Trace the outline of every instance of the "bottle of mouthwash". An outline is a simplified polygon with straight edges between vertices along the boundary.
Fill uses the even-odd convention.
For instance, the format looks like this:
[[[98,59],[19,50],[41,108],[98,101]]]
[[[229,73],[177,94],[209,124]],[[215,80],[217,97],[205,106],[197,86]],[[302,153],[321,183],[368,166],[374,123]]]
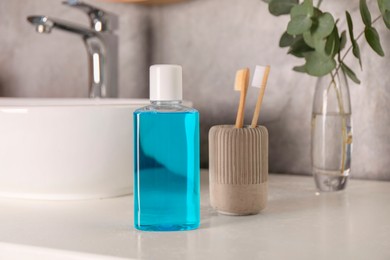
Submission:
[[[150,105],[134,111],[134,225],[136,229],[147,231],[171,231],[196,229],[200,222],[200,191],[199,146],[199,114],[197,110],[182,106],[182,67],[177,65],[152,65],[150,69]]]

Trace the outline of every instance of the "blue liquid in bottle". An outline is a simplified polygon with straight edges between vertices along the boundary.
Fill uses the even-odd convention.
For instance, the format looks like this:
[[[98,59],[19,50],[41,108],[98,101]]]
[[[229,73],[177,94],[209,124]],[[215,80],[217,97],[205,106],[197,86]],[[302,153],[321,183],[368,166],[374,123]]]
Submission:
[[[200,222],[200,191],[199,158],[199,114],[196,110],[182,106],[179,101],[154,101],[151,105],[134,111],[134,160],[134,225],[136,229],[147,231],[171,231],[196,229]]]

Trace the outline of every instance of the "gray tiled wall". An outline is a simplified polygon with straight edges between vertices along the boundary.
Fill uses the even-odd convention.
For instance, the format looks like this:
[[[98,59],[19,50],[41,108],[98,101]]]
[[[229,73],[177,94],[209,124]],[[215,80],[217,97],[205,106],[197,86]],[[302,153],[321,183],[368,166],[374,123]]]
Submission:
[[[264,101],[260,122],[268,128],[270,133],[270,171],[310,174],[310,125],[312,98],[316,79],[290,71],[293,66],[301,62],[285,54],[285,50],[277,47],[278,40],[286,25],[287,19],[273,17],[268,13],[266,4],[259,0],[191,0],[180,4],[158,7],[146,7],[123,4],[93,3],[120,15],[120,97],[147,97],[147,67],[153,63],[180,63],[184,70],[185,98],[191,100],[201,113],[202,165],[207,166],[207,132],[213,124],[233,124],[239,95],[233,91],[234,74],[237,69],[248,66],[253,69],[256,64],[270,64],[272,69]],[[74,36],[57,31],[50,35],[38,35],[24,19],[28,14],[46,14],[87,24],[87,18],[81,13],[61,5],[59,0],[0,0],[0,96],[41,97],[83,97],[87,95],[86,53],[81,40]],[[390,32],[386,30],[382,23],[378,22],[377,28],[382,36],[382,44],[387,57],[379,58],[362,42],[364,72],[355,67],[362,80],[361,86],[350,83],[354,125],[354,146],[352,168],[352,175],[359,178],[382,179],[390,180],[390,85],[389,63],[390,59]],[[334,11],[344,25],[343,13],[346,8],[351,11],[356,21],[356,33],[361,26],[355,1],[331,1],[324,1],[324,8]],[[248,124],[254,107],[256,90],[250,89],[246,112]],[[350,56],[349,64],[355,63]]]

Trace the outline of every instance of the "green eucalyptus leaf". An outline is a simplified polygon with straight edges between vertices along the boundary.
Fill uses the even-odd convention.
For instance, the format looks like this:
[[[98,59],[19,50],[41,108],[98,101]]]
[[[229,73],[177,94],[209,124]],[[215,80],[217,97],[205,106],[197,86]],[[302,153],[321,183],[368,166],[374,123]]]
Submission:
[[[311,28],[312,24],[312,20],[311,18],[313,14],[314,10],[312,0],[304,0],[304,1],[301,5],[296,5],[292,8],[290,13],[291,19],[289,23],[287,28],[287,32],[291,35],[297,35],[309,30]]]
[[[313,48],[315,48],[316,42],[315,44],[315,40],[312,35],[310,30],[307,31],[302,34],[304,40],[307,45]]]
[[[346,31],[345,30],[341,33],[340,40],[340,47],[339,47],[341,51],[345,46],[347,41]]]
[[[294,41],[294,37],[289,34],[286,32],[284,32],[280,39],[279,44],[279,46],[283,48],[283,47],[287,47],[291,45]]]
[[[360,68],[362,69],[362,62],[361,58],[360,49],[359,45],[355,42],[356,43],[352,45],[352,50],[353,54],[359,61]]]
[[[312,21],[310,17],[306,15],[298,15],[300,16],[296,16],[289,21],[287,28],[287,33],[291,35],[296,35],[301,34],[310,29],[312,24]]]
[[[377,3],[378,1],[378,6],[380,11],[381,11],[382,14],[385,13],[386,9],[388,11],[390,11],[390,0],[378,0]]]
[[[326,38],[322,39],[318,41],[316,41],[316,44],[315,49],[317,52],[321,52],[325,54],[325,48],[326,42]]]
[[[302,4],[296,5],[292,8],[290,14],[292,19],[293,18],[299,16],[305,15],[309,17],[312,17],[314,13],[314,9],[312,0],[304,0]]]
[[[345,63],[342,62],[340,63],[342,71],[354,82],[358,84],[360,84],[361,83],[359,79],[358,79],[356,75]]]
[[[270,0],[268,8],[270,13],[276,16],[278,16],[286,14],[290,14],[291,9],[296,5],[298,5],[299,1],[297,0]]]
[[[306,31],[303,33],[303,37],[307,45],[308,45],[313,48],[317,51],[322,52],[324,52],[326,48],[326,44],[327,40],[326,37],[330,35],[332,33],[335,26],[334,20],[332,16],[328,13],[324,13],[319,15],[320,16],[314,19],[315,26],[312,26],[310,30]]]
[[[325,75],[331,72],[336,66],[336,62],[333,58],[329,56],[324,53],[322,53],[314,51],[315,52],[310,52],[305,55],[306,62],[305,66],[306,72],[310,75],[320,77]]]
[[[304,41],[302,36],[297,36],[294,40],[289,49],[288,53],[295,56],[299,58],[303,58],[305,54],[305,53],[309,52],[314,51],[314,49],[307,45]]]
[[[330,36],[327,37],[327,42],[325,48],[325,52],[328,56],[335,57],[335,55],[339,52],[340,48],[340,41],[341,41],[339,37],[337,26],[334,26],[334,28]]]
[[[379,9],[382,15],[383,20],[387,28],[390,29],[390,0],[378,0],[378,3]]]
[[[352,42],[354,42],[355,41],[354,36],[353,29],[353,25],[350,13],[347,10],[346,12],[346,16],[348,28],[351,41]]]
[[[333,33],[327,38],[325,48],[325,53],[330,56],[331,54],[332,56],[335,46],[335,44],[337,41],[335,33]],[[337,28],[336,26],[335,28]]]
[[[390,29],[390,10],[386,10],[382,15],[384,22],[387,28]]]
[[[309,46],[313,48],[318,52],[326,53],[325,52],[327,39],[325,38],[321,39],[317,39],[313,38],[313,46],[309,45]]]
[[[371,15],[367,5],[366,0],[360,0],[359,4],[361,17],[362,17],[363,23],[367,26],[371,26],[372,21],[371,19]]]
[[[318,22],[317,26],[313,32],[314,33],[312,33],[315,38],[322,38],[326,37],[331,34],[335,25],[334,19],[332,15],[329,13],[328,12],[321,14],[318,18]]]
[[[364,31],[365,37],[367,41],[373,50],[379,55],[383,57],[384,56],[384,52],[381,45],[379,35],[377,31],[374,27],[366,27]]]
[[[353,54],[359,61],[360,66],[362,69],[362,63],[361,58],[359,45],[357,43],[354,37],[353,28],[353,24],[351,16],[347,10],[346,12],[346,16],[347,22],[350,38],[352,45],[352,50]]]
[[[302,73],[306,73],[306,70],[305,65],[300,65],[302,66],[297,66],[293,67],[293,69],[294,71]]]

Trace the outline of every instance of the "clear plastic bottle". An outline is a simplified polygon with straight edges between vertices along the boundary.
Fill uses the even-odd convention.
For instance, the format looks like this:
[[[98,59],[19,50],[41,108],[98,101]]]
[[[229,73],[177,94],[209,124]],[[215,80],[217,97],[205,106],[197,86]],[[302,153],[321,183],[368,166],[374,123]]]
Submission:
[[[200,186],[199,163],[199,113],[194,109],[181,105],[182,93],[181,67],[176,65],[155,65],[150,67],[150,105],[139,109],[134,112],[134,142],[135,146],[134,157],[134,225],[137,229],[147,231],[171,231],[196,229],[200,222]]]

